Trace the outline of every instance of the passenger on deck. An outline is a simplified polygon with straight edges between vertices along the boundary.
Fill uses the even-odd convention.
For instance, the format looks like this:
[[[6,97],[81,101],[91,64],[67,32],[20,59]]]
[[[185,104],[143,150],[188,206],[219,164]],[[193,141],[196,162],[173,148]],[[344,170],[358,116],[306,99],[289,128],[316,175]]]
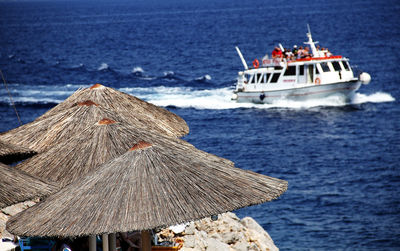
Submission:
[[[304,52],[304,50],[302,46],[300,46],[297,52],[297,59],[303,58]]]
[[[333,54],[328,50],[330,49],[326,48],[327,53],[326,51],[326,57],[331,57]]]
[[[289,60],[293,60],[294,56],[292,52],[289,48],[285,48],[284,54],[286,59]]]
[[[303,49],[300,45],[300,48],[298,52],[298,57],[296,58],[300,59],[309,58],[311,57],[310,51],[309,53],[309,49],[310,48],[306,47]]]
[[[304,50],[302,58],[310,58],[312,56],[310,52],[308,47],[305,47]]]
[[[273,51],[272,52],[272,57],[273,59],[278,58],[283,58],[283,55],[281,49],[279,47],[275,47]]]
[[[322,47],[320,53],[320,55],[324,56],[325,58],[326,56],[327,50],[325,49],[327,48]]]
[[[297,45],[294,45],[292,51],[293,54],[295,58],[297,58],[298,50]]]

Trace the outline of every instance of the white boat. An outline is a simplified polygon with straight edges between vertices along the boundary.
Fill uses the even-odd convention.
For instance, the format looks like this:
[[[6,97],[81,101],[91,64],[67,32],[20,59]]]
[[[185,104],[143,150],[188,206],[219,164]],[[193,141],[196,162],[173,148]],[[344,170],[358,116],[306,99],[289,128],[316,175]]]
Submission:
[[[253,68],[249,68],[243,56],[238,47],[236,49],[243,63],[245,70],[238,73],[238,78],[232,99],[237,102],[270,103],[283,99],[302,101],[312,99],[318,99],[336,95],[348,102],[362,84],[368,84],[371,79],[370,75],[364,72],[355,74],[349,63],[349,59],[341,56],[333,56],[326,50],[317,49],[316,44],[313,40],[308,26],[308,41],[304,43],[309,46],[312,54],[305,58],[294,58],[276,57],[271,59],[264,57],[261,66],[257,58],[253,62]],[[283,51],[282,45],[280,44],[281,50]]]

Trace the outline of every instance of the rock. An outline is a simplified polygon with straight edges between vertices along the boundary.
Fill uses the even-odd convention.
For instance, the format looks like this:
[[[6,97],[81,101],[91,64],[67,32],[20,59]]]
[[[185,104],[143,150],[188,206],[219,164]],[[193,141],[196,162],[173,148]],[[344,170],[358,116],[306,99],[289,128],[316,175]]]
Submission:
[[[182,247],[184,248],[180,249],[180,251],[203,251],[203,249],[196,248],[192,248]]]
[[[189,224],[190,225],[186,227],[185,231],[185,235],[194,235],[197,230],[195,226],[194,222],[192,222]]]
[[[241,220],[241,224],[250,229],[252,229],[256,231],[262,233],[260,232],[265,232],[265,231],[253,218],[249,217],[246,217]]]
[[[184,240],[184,246],[189,248],[193,248],[197,245],[194,244],[196,244],[196,240],[194,235],[187,235]]]
[[[222,215],[225,216],[223,217],[230,218],[236,221],[240,221],[240,219],[241,218],[237,217],[237,215],[231,212],[228,212]]]
[[[221,241],[222,239],[220,234],[216,232],[212,233],[208,235],[210,238],[213,238]]]
[[[233,245],[231,246],[234,250],[239,251],[248,251],[249,249],[249,245],[246,241],[246,240],[243,239],[237,242]]]
[[[261,250],[268,250],[273,251],[280,250],[274,245],[273,241],[270,236],[254,219],[249,217],[244,217],[241,221],[244,226],[247,227],[247,235],[250,241],[254,242]]]
[[[202,250],[206,250],[207,244],[206,240],[208,237],[207,233],[204,231],[199,231],[197,236],[196,237],[196,246],[194,247],[197,247]]]
[[[265,251],[261,249],[256,243],[249,243],[249,245],[248,250],[251,251]],[[266,249],[264,250],[266,251],[271,251],[267,249]]]
[[[229,251],[231,250],[229,245],[222,242],[216,239],[212,238],[207,238],[206,243],[207,241],[207,246],[206,250],[209,251]]]
[[[221,240],[225,243],[231,245],[232,245],[241,240],[245,239],[245,236],[243,232],[229,232],[221,234]]]

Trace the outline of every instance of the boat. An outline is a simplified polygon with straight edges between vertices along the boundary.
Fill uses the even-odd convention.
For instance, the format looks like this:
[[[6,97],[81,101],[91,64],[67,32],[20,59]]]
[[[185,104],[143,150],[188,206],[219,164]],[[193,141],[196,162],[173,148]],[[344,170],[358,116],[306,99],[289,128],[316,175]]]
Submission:
[[[283,99],[297,101],[302,101],[325,98],[335,95],[345,102],[350,102],[355,92],[360,88],[361,84],[368,84],[371,80],[370,74],[363,72],[355,72],[349,63],[349,59],[343,56],[333,55],[326,49],[317,47],[318,41],[313,41],[311,32],[308,25],[308,41],[304,42],[306,51],[302,51],[302,57],[291,55],[288,52],[286,58],[282,53],[285,50],[281,44],[275,49],[282,52],[269,58],[267,54],[260,62],[257,58],[253,62],[253,67],[249,68],[239,48],[235,47],[245,69],[246,70],[238,72],[238,77],[232,100],[239,102],[265,103],[270,104]]]

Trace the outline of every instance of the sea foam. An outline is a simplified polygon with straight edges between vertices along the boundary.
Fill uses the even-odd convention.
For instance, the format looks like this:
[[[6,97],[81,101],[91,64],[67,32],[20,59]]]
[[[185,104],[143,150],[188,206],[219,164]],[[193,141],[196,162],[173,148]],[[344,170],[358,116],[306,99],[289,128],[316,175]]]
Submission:
[[[270,104],[237,103],[231,99],[232,93],[232,88],[203,89],[199,90],[189,87],[175,87],[157,86],[159,87],[139,88],[123,88],[122,90],[145,100],[156,105],[165,107],[168,106],[172,106],[182,108],[209,109],[215,110],[222,109],[253,108],[262,109],[279,108],[302,109],[323,106],[331,106],[335,107],[340,106],[344,106],[350,104],[360,104],[370,102],[378,103],[381,102],[391,102],[395,100],[390,94],[379,92],[368,95],[366,94],[356,93],[353,99],[350,103],[346,103],[341,96],[331,96],[326,98],[303,101],[297,101],[282,99]]]

